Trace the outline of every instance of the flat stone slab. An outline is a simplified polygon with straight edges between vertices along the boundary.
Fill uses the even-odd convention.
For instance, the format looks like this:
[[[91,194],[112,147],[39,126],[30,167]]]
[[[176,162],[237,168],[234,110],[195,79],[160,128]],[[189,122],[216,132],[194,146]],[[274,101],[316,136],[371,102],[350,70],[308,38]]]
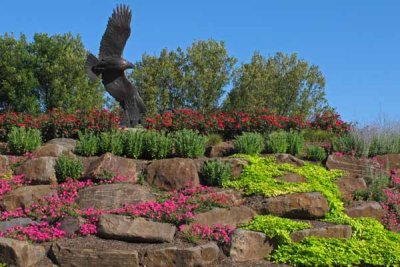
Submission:
[[[111,214],[107,214],[100,217],[98,225],[98,236],[103,238],[126,241],[133,242],[153,243],[172,242],[177,228],[172,224],[155,222],[147,220],[143,218],[138,218],[132,219],[131,217]]]
[[[139,261],[138,252],[134,250],[121,250],[109,248],[110,249],[98,248],[100,249],[92,248],[77,248],[69,246],[65,246],[58,243],[56,243],[51,246],[50,253],[51,258],[59,265],[64,267],[87,267],[93,266],[100,267],[139,267]]]
[[[30,205],[36,202],[41,198],[52,195],[56,195],[56,189],[49,185],[37,185],[33,186],[28,186],[20,187],[4,195],[2,200],[0,202],[0,207],[4,210],[10,211],[19,208],[19,207],[26,208],[30,207]]]
[[[236,206],[229,209],[219,208],[215,208],[209,211],[202,213],[196,214],[193,221],[191,225],[196,223],[210,226],[210,227],[216,224],[223,225],[227,225],[235,227],[240,224],[249,223],[256,214],[256,212],[250,208],[245,206]]]
[[[153,201],[157,198],[151,193],[149,188],[139,185],[135,184],[123,183],[117,183],[115,184],[107,184],[95,186],[83,189],[79,191],[77,200],[76,201],[77,205],[82,209],[92,208],[99,209],[108,210],[112,209],[121,208],[125,203],[132,204],[136,204],[147,201]]]
[[[309,229],[305,229],[293,232],[290,236],[291,236],[292,241],[296,242],[300,242],[301,241],[305,238],[311,236],[323,238],[346,238],[346,239],[350,238],[352,234],[352,230],[351,226],[347,225],[338,225],[327,223],[319,222],[319,224],[314,226],[314,227]]]
[[[347,207],[345,209],[345,213],[349,216],[354,218],[361,217],[369,217],[374,218],[378,220],[382,219],[385,213],[384,209],[382,207],[378,202],[372,201],[356,201],[352,203]]]
[[[11,228],[16,226],[20,226],[23,227],[28,226],[32,223],[34,223],[34,221],[32,219],[28,218],[16,218],[6,221],[1,221],[0,224],[0,232],[4,232]]]

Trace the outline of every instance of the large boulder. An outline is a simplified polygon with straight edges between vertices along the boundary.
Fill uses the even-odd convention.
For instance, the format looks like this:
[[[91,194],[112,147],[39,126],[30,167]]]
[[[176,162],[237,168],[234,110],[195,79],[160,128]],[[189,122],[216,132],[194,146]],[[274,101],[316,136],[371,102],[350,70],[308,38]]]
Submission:
[[[342,194],[343,199],[348,201],[352,200],[355,192],[358,191],[366,190],[367,189],[367,185],[364,179],[365,178],[358,178],[347,175],[346,175],[342,177],[338,179],[337,178],[336,184],[338,185],[339,189]]]
[[[155,249],[148,249],[143,256],[141,263],[143,266],[150,267],[166,267],[183,266],[187,267],[208,266],[215,266],[217,260],[219,256],[219,247],[214,242],[210,242],[206,244],[193,247],[180,248],[176,247],[170,247]]]
[[[92,208],[106,210],[120,208],[126,203],[131,204],[135,204],[147,201],[153,201],[157,198],[149,191],[151,190],[147,187],[135,184],[123,183],[117,183],[115,184],[107,184],[95,186],[83,189],[78,192],[78,196],[76,202],[78,206],[82,209]]]
[[[305,238],[311,236],[323,238],[346,238],[346,239],[350,238],[352,234],[352,230],[351,226],[347,225],[339,225],[327,223],[320,222],[319,221],[317,226],[316,224],[313,228],[300,230],[293,232],[290,236],[293,242],[299,242],[301,241]]]
[[[240,229],[236,229],[230,234],[231,241],[229,245],[224,248],[230,258],[231,256],[232,261],[239,261],[237,262],[246,261],[250,261],[259,260],[263,259],[271,253],[274,248],[274,243],[263,233],[251,231]]]
[[[71,267],[89,266],[104,267],[138,267],[139,263],[138,252],[134,250],[126,250],[114,249],[111,247],[103,248],[105,247],[93,248],[80,248],[72,246],[66,246],[59,243],[56,243],[51,246],[50,255],[55,262],[60,266]]]
[[[98,236],[103,238],[133,242],[153,243],[172,242],[177,228],[172,224],[149,221],[143,218],[137,218],[133,219],[127,216],[108,214],[100,216],[98,227]]]
[[[173,158],[169,159],[156,160],[154,161],[147,167],[147,181],[152,185],[164,190],[174,190],[183,188],[189,186],[194,187],[199,185],[199,179],[198,170],[195,162],[193,159],[185,158]]]
[[[1,221],[0,224],[0,232],[4,232],[10,229],[11,228],[18,226],[24,227],[29,225],[34,222],[33,220],[29,218],[21,217],[22,218],[17,218],[11,219],[7,221]]]
[[[64,138],[57,138],[49,141],[45,144],[34,151],[33,155],[36,157],[58,157],[64,154],[71,154],[74,150],[76,144],[76,140],[72,139]]]
[[[256,212],[250,208],[245,206],[239,206],[235,207],[231,207],[230,209],[219,208],[215,208],[209,211],[202,213],[196,214],[193,221],[191,225],[196,224],[208,225],[210,227],[216,224],[223,225],[227,225],[235,227],[238,225],[247,223],[251,221],[256,214]]]
[[[375,173],[380,171],[380,166],[378,162],[373,160],[367,159],[358,159],[353,157],[347,156],[333,155],[329,155],[326,164],[327,169],[331,170],[334,169],[338,169],[346,171],[349,176],[357,178],[362,178],[369,177]]]
[[[116,156],[110,153],[106,153],[91,162],[89,167],[85,171],[84,175],[87,177],[93,177],[99,179],[108,179],[110,175],[113,176],[119,175],[127,178],[127,181],[134,183],[137,181],[139,173],[138,173],[136,161],[134,159],[130,159],[122,157]]]
[[[207,147],[206,152],[206,156],[209,157],[222,157],[231,155],[235,153],[235,151],[234,144],[231,142],[221,142],[217,144]]]
[[[317,192],[311,192],[309,193],[296,193],[284,195],[279,196],[270,198],[264,198],[260,196],[251,197],[247,199],[247,205],[255,209],[258,213],[263,214],[270,214],[289,218],[300,219],[308,219],[323,218],[325,214],[329,211],[329,207],[328,203],[326,199],[321,193]]]
[[[384,209],[382,207],[378,202],[372,201],[354,201],[356,202],[352,202],[349,206],[345,208],[345,213],[349,216],[354,218],[361,217],[369,217],[374,218],[378,220],[382,219],[385,213]]]
[[[21,174],[25,174],[26,178],[32,181],[32,184],[56,184],[57,180],[55,172],[55,168],[56,158],[54,157],[42,157],[33,159],[27,161],[17,168],[15,172],[17,175]]]
[[[36,202],[43,197],[48,196],[54,195],[57,193],[54,187],[47,185],[36,185],[34,186],[27,186],[18,188],[10,192],[3,196],[3,198],[0,202],[0,207],[4,210],[14,210],[20,207],[24,208],[28,208],[32,204]]]
[[[304,165],[304,162],[301,160],[290,154],[282,153],[276,153],[278,154],[273,154],[273,155],[279,163],[286,163],[301,167],[302,166]]]
[[[400,169],[400,154],[388,154],[384,155],[380,155],[376,156],[376,160],[386,168],[390,169],[388,170],[396,169]]]
[[[248,165],[248,161],[244,160],[246,159],[236,158],[222,158],[221,161],[229,164],[231,168],[231,178],[236,179],[234,178],[238,178],[241,174],[244,168]]]
[[[41,262],[46,256],[46,251],[44,247],[39,245],[34,245],[26,241],[21,241],[12,239],[4,238],[0,238],[0,262],[8,265],[6,266],[32,267],[39,266],[39,262]]]

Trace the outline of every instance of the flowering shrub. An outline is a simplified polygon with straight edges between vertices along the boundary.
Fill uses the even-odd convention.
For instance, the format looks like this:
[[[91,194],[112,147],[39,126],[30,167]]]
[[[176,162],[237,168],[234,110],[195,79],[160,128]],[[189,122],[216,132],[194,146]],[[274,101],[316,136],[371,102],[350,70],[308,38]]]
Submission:
[[[382,206],[385,211],[385,214],[382,220],[382,222],[388,229],[396,231],[400,231],[400,177],[397,170],[392,170],[390,178],[391,178],[391,182],[392,188],[388,188],[383,190],[387,200],[381,203]]]
[[[117,112],[112,112],[105,110],[94,110],[87,112],[77,110],[76,112],[69,114],[56,109],[55,109],[47,113],[34,116],[22,113],[17,113],[13,112],[0,114],[0,140],[5,140],[12,127],[16,126],[40,130],[44,141],[59,137],[76,138],[79,130],[89,132],[93,132],[97,134],[101,132],[110,131],[118,128],[119,122],[120,121]]]
[[[0,200],[4,194],[11,191],[16,188],[28,183],[25,179],[25,175],[14,175],[10,178],[12,179],[4,179],[4,177],[0,177]]]
[[[333,111],[328,110],[315,115],[311,122],[311,126],[316,129],[324,130],[328,130],[333,132],[339,134],[347,133],[350,129],[350,124],[347,123],[342,120],[341,119],[339,114]]]
[[[230,244],[231,241],[229,236],[234,229],[234,227],[225,225],[221,225],[217,224],[213,225],[213,227],[210,227],[206,225],[198,224],[193,224],[192,227],[191,226],[189,230],[183,230],[187,227],[182,227],[179,229],[184,231],[186,236],[189,240],[204,239],[209,240],[216,241],[220,244]]]
[[[33,223],[26,227],[16,226],[11,228],[4,233],[0,233],[0,236],[3,237],[11,238],[19,240],[29,240],[39,242],[45,242],[54,240],[59,239],[65,237],[65,231],[60,229],[60,223],[56,223],[55,225],[51,225],[47,222],[42,222],[39,224]]]

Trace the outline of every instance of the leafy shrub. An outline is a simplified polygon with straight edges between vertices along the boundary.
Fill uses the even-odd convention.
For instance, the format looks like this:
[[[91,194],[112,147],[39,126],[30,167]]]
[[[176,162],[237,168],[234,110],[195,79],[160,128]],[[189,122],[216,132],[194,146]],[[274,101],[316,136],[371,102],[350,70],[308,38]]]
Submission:
[[[390,186],[390,177],[386,174],[383,172],[378,172],[376,173],[372,173],[367,177],[365,178],[366,184],[367,182],[368,189],[364,190],[359,190],[354,193],[354,197],[359,200],[371,200],[380,202],[384,202],[388,199],[384,191]]]
[[[288,133],[281,131],[277,131],[279,132],[273,132],[267,136],[267,150],[272,153],[286,153],[289,147],[288,139],[287,137]]]
[[[400,133],[388,133],[382,132],[380,133],[374,134],[371,139],[372,139],[370,143],[369,150],[369,156],[384,155],[382,154],[399,153],[400,151]]]
[[[231,175],[231,167],[229,163],[225,163],[217,160],[212,160],[210,161],[206,161],[201,170],[202,178],[208,185],[217,186],[218,186],[222,185],[222,181],[229,179]]]
[[[145,135],[143,131],[129,131],[131,130],[124,132],[123,139],[123,145],[124,153],[127,157],[137,159],[141,157],[143,153],[144,145],[144,139]]]
[[[144,156],[150,159],[160,159],[165,158],[171,153],[172,147],[172,141],[170,137],[168,136],[163,132],[159,133],[153,130],[149,130],[151,131],[146,131],[144,135]]]
[[[13,127],[8,135],[8,148],[10,152],[17,155],[21,155],[27,152],[31,152],[40,146],[42,142],[41,135],[39,130],[21,127]]]
[[[236,137],[234,141],[234,145],[235,149],[238,153],[249,154],[259,154],[264,148],[264,142],[263,137],[261,134],[257,133],[246,133],[246,132],[241,135]]]
[[[83,165],[79,159],[74,159],[64,155],[62,155],[56,160],[55,169],[57,180],[60,182],[64,182],[67,178],[78,179],[81,177],[83,169]]]
[[[323,161],[327,156],[327,154],[324,148],[317,146],[308,146],[306,150],[306,158],[313,161]]]
[[[99,139],[99,153],[102,154],[108,152],[109,152],[115,155],[122,155],[123,153],[123,136],[121,132],[117,131],[114,131],[110,132],[104,132],[100,134]]]
[[[183,129],[172,134],[172,138],[174,142],[175,151],[179,156],[193,158],[203,156],[205,152],[205,146],[207,138],[201,135],[197,132],[191,130]]]
[[[294,155],[298,155],[302,151],[304,144],[304,138],[302,134],[301,133],[293,132],[289,132],[291,133],[287,133],[287,137],[288,147],[287,153]]]
[[[74,150],[76,154],[84,156],[93,156],[97,154],[99,150],[99,140],[97,136],[90,132],[91,133],[86,133],[78,132],[78,135],[79,139],[77,142]]]
[[[218,134],[214,133],[211,133],[206,136],[207,138],[207,145],[210,146],[216,145],[222,142],[223,140],[222,136]]]

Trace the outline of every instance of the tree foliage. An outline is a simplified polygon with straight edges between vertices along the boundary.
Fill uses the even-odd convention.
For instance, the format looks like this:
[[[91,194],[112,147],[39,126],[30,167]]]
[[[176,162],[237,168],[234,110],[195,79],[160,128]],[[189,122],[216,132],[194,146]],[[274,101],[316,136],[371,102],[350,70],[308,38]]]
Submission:
[[[51,36],[39,33],[34,35],[33,41],[29,43],[23,35],[18,39],[11,35],[0,36],[0,110],[35,113],[41,111],[57,108],[67,111],[72,111],[77,109],[86,110],[95,107],[100,107],[103,102],[102,96],[104,91],[98,82],[88,82],[84,68],[86,57],[86,51],[79,36],[74,37],[71,33]]]
[[[307,116],[324,108],[327,104],[325,97],[325,79],[317,66],[313,65],[310,66],[308,62],[298,59],[296,54],[287,55],[279,52],[274,56],[267,59],[260,54],[256,52],[253,56],[250,63],[242,64],[235,73],[233,81],[233,88],[224,103],[225,110],[243,110],[250,111],[265,107],[280,115],[300,115]]]
[[[159,56],[150,56],[145,54],[140,62],[137,62],[133,71],[131,77],[134,82],[140,89],[149,113],[153,113],[161,112],[167,109],[188,108],[203,112],[209,112],[214,111],[218,108],[220,99],[224,93],[224,87],[230,82],[233,67],[237,59],[229,56],[223,42],[219,42],[212,40],[195,42],[185,51],[178,47],[175,51],[170,51],[163,49]]]

